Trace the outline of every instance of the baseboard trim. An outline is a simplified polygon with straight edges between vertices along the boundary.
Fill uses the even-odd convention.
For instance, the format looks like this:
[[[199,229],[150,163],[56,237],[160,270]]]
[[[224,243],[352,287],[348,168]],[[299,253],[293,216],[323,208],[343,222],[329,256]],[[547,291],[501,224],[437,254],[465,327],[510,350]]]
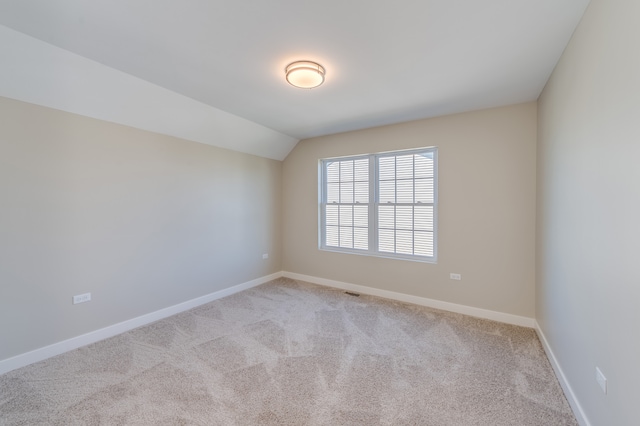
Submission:
[[[227,288],[156,311],[100,329],[25,353],[0,361],[0,375],[5,373],[90,344],[131,330],[185,311],[201,305],[239,292],[281,277],[282,273],[278,272]]]
[[[576,396],[555,355],[545,335],[539,325],[537,321],[535,321],[535,330],[542,344],[544,350],[549,360],[561,386],[578,422],[582,426],[591,426],[591,424]]]
[[[477,317],[515,325],[538,329],[535,319],[483,309],[385,290],[285,271],[281,271],[221,290],[109,326],[0,361],[0,375],[8,372],[96,342],[131,330],[185,311],[201,305],[265,283],[278,278],[284,277],[316,284],[385,298]],[[552,362],[555,371],[557,364]],[[588,422],[583,425],[590,426]]]
[[[376,296],[399,301],[467,315],[530,328],[535,328],[535,319],[526,317],[457,304],[416,296],[349,283],[332,280],[290,272],[283,271],[282,276],[293,279],[345,290]]]

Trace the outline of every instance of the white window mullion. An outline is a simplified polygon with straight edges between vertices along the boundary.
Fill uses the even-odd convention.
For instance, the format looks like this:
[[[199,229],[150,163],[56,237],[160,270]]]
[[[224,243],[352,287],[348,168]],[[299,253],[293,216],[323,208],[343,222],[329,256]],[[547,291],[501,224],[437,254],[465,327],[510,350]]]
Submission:
[[[412,196],[411,219],[411,226],[412,248],[412,254],[415,255],[415,216],[416,194],[416,165],[415,156],[413,156],[412,161],[412,192],[413,192]]]
[[[342,248],[342,226],[341,222],[342,192],[342,168],[340,164],[338,167],[338,212],[337,229],[338,247]]]
[[[393,155],[394,163],[394,189],[393,212],[394,223],[393,232],[393,243],[394,241],[393,252],[396,253],[397,251],[397,239],[398,235],[397,228],[397,213],[398,191],[398,170],[397,157]]]
[[[356,179],[355,160],[351,164],[352,173],[352,178],[351,187],[352,197],[351,214],[352,221],[351,222],[351,234],[352,248],[355,247],[356,242],[355,227],[356,216],[355,215],[355,199],[356,195],[355,190],[356,186],[355,183]]]
[[[378,191],[379,173],[377,165],[377,160],[375,155],[369,155],[369,207],[369,250],[376,252],[378,251],[378,205],[379,201],[377,193]]]
[[[319,243],[320,247],[326,247],[326,224],[327,222],[326,217],[327,195],[326,197],[327,185],[327,181],[328,181],[326,169],[327,167],[327,162],[323,161],[319,164],[321,164],[319,176],[321,183],[319,191],[319,216],[321,225],[318,233],[319,239]]]

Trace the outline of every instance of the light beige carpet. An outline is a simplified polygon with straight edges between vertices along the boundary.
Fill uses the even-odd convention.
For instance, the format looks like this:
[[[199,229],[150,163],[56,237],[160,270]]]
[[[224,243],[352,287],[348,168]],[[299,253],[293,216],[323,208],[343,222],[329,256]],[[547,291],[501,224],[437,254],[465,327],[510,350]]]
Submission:
[[[577,425],[534,330],[367,296],[354,297],[337,290],[286,279],[280,279],[135,330],[0,376],[0,425],[10,425],[438,425]]]

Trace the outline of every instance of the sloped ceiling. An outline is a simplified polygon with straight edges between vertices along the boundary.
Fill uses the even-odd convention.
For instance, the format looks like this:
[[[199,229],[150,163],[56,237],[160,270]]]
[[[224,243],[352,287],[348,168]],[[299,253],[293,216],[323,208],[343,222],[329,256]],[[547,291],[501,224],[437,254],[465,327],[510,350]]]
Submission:
[[[459,112],[536,100],[587,6],[589,0],[433,0],[391,1],[225,0],[7,0],[0,3],[0,95],[118,123],[274,159],[283,160],[299,139]],[[311,90],[295,89],[284,81],[284,66],[300,58],[320,62],[327,70],[325,85]]]

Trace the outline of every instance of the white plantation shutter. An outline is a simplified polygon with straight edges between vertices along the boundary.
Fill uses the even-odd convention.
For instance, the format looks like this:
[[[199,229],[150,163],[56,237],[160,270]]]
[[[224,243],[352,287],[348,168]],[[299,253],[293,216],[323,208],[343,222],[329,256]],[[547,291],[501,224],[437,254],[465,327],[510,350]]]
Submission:
[[[395,154],[377,156],[378,183],[378,200],[376,204],[377,211],[378,251],[384,253],[434,257],[434,232],[435,172],[433,152],[421,152],[410,154]]]
[[[365,156],[322,160],[321,165],[320,206],[320,247],[329,250],[355,252],[390,257],[408,258],[418,260],[435,261],[436,247],[436,166],[436,148],[427,148],[419,150],[369,155]]]
[[[325,162],[326,190],[326,199],[323,204],[325,219],[325,246],[330,247],[346,248],[361,250],[368,250],[369,246],[368,230],[369,226],[369,158],[364,158]]]

